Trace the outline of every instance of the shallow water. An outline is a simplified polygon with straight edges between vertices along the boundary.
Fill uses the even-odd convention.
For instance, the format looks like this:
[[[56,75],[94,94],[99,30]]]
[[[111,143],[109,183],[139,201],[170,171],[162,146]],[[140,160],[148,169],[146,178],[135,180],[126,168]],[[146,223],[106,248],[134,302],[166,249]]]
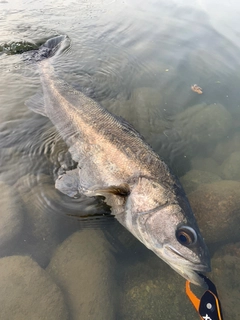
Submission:
[[[112,112],[125,118],[138,130],[180,177],[199,220],[200,227],[215,260],[212,276],[221,290],[220,295],[233,298],[222,302],[226,319],[236,319],[240,312],[239,307],[234,302],[240,298],[236,277],[240,253],[238,244],[233,244],[239,241],[240,208],[238,187],[240,183],[240,153],[239,50],[239,18],[240,5],[235,1],[221,2],[213,0],[183,1],[96,0],[90,1],[27,1],[0,1],[0,46],[12,49],[14,43],[25,41],[38,46],[53,35],[66,34],[71,40],[71,47],[53,64],[58,76],[96,100]],[[40,85],[38,70],[31,64],[25,62],[22,55],[0,50],[0,164],[0,186],[2,197],[0,257],[29,256],[39,265],[27,261],[0,259],[0,268],[4,268],[4,260],[15,275],[21,267],[31,270],[42,268],[37,277],[50,277],[51,284],[43,282],[34,284],[22,296],[21,304],[28,315],[16,314],[7,307],[1,311],[1,319],[86,319],[95,319],[94,314],[98,313],[98,319],[198,319],[197,315],[183,294],[185,281],[144,247],[109,215],[109,209],[99,201],[90,199],[71,199],[54,189],[54,171],[65,155],[66,147],[58,136],[49,120],[28,110],[23,102],[36,92]],[[61,304],[64,308],[59,317],[57,302],[41,303],[47,314],[45,318],[41,309],[36,310],[33,300],[41,299],[35,294],[57,283]],[[13,291],[22,285],[9,274],[3,279],[0,272],[0,285],[9,295],[5,294],[1,304],[5,306]],[[221,220],[213,211],[218,205],[230,213]],[[192,84],[199,84],[204,94],[199,95],[191,90]],[[197,203],[197,197],[208,205],[207,210]],[[99,241],[101,245],[97,251],[93,251]],[[230,244],[229,250],[221,247]],[[83,284],[79,278],[88,279]],[[206,210],[213,219],[208,219]],[[101,283],[95,279],[106,279]]]

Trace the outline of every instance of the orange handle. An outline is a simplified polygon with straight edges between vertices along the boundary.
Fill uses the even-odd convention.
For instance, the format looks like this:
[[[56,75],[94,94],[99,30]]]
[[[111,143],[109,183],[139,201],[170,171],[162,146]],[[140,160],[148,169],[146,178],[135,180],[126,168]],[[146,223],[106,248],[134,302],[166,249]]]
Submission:
[[[199,311],[200,302],[200,298],[199,300],[196,295],[191,291],[190,286],[190,281],[186,281],[186,293],[190,300],[194,306],[197,312]]]

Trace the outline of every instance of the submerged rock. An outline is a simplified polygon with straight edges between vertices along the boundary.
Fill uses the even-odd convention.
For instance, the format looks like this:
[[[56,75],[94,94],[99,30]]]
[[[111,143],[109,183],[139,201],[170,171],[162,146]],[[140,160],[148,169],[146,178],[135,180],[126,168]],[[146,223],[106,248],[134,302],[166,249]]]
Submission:
[[[58,286],[53,281],[47,273],[35,262],[30,257],[24,256],[11,256],[11,257],[0,258],[0,285],[1,289],[0,302],[1,306],[0,311],[0,318],[5,320],[9,319],[14,320],[24,320],[28,319],[41,320],[65,320],[69,319],[67,310],[62,293]]]
[[[219,295],[221,300],[223,314],[224,320],[239,319],[240,315],[239,293],[240,291],[240,242],[236,243],[225,246],[215,253],[212,259],[212,267],[211,280],[215,283]]]
[[[160,89],[163,94],[164,98],[164,107],[171,115],[175,115],[181,113],[179,112],[183,112],[186,107],[187,106],[192,105],[196,103],[196,98],[189,87],[189,79],[181,79],[181,81],[179,81],[179,71],[175,70],[172,77],[168,79],[164,79]],[[161,83],[162,81],[162,75],[160,79]],[[199,102],[199,95],[197,98]],[[168,73],[170,72],[166,72],[164,73]]]
[[[233,152],[223,163],[221,167],[222,169],[222,177],[227,180],[240,180],[240,151],[236,152]],[[239,147],[240,149],[240,146]]]
[[[24,242],[18,244],[18,248],[19,252],[24,252],[30,255],[34,259],[44,268],[49,262],[51,257],[59,242],[58,235],[58,222],[56,218],[56,214],[52,208],[52,203],[59,200],[57,191],[54,186],[50,177],[44,174],[40,174],[38,177],[31,174],[20,178],[15,186],[16,186],[22,199],[25,209],[25,223]]]
[[[19,152],[13,148],[1,148],[0,160],[1,166],[0,170],[1,174],[1,181],[5,181],[6,183],[10,185],[14,185],[18,179],[19,179],[23,176],[28,174],[29,173],[29,169],[31,166],[30,160],[28,155],[24,155]]]
[[[19,235],[22,229],[23,225],[23,215],[21,202],[13,188],[4,183],[0,181],[0,190],[1,194],[0,203],[1,210],[0,211],[0,255],[4,255],[10,248],[12,243]]]
[[[209,146],[225,137],[230,129],[232,122],[232,118],[230,114],[223,105],[219,104],[212,104],[210,105],[200,104],[189,108],[177,115],[174,122],[174,126],[184,141],[187,142],[186,147],[190,151],[195,150],[197,146]]]
[[[149,319],[153,320],[166,319],[176,319],[180,318],[184,320],[185,319],[193,319],[194,315],[194,311],[190,309],[190,315],[187,306],[187,302],[184,296],[184,306],[183,308],[182,298],[179,294],[179,289],[176,285],[170,286],[172,285],[167,286],[165,282],[163,286],[162,280],[150,280],[146,282],[140,283],[132,288],[127,292],[126,299],[128,302],[128,310],[125,311],[124,319],[141,320]],[[184,288],[183,283],[180,287]],[[184,293],[182,289],[182,296]],[[178,294],[175,294],[177,290]]]
[[[140,320],[178,319],[187,320],[191,320],[198,316],[189,301],[185,293],[185,280],[177,274],[161,261],[160,261],[158,257],[153,256],[143,263],[139,263],[134,266],[130,266],[126,271],[126,278],[124,282],[125,286],[124,291],[124,295],[122,301],[122,305],[123,319]]]
[[[88,229],[84,229],[75,233],[64,241],[57,249],[47,269],[49,273],[59,286],[63,289],[71,314],[71,319],[76,320],[88,319],[109,320],[115,319],[115,305],[116,301],[115,291],[113,285],[113,273],[115,269],[114,265],[115,263],[108,244],[101,230]]]
[[[131,115],[130,114],[131,107],[130,102],[129,100],[121,99],[112,99],[110,100],[105,100],[101,102],[101,105],[109,111],[116,116],[122,117],[124,119],[130,122]]]
[[[214,159],[207,157],[208,158],[200,157],[193,157],[195,158],[191,159],[191,165],[192,169],[213,173],[219,176],[220,176],[220,170],[221,170],[219,165]]]
[[[240,220],[240,182],[227,180],[221,180],[223,181],[218,181],[208,184],[201,185],[197,190],[189,194],[188,196],[191,206],[196,217],[200,228],[207,243],[227,243],[240,240],[240,234],[239,230]]]
[[[236,152],[240,151],[240,132],[237,132],[230,136],[227,136],[225,140],[219,142],[213,151],[212,156],[212,158],[221,164],[228,156],[234,152]]]
[[[130,114],[129,121],[147,140],[152,133],[161,133],[165,130],[166,126],[166,122],[164,120],[164,115],[162,109],[161,111],[162,97],[161,92],[153,88],[141,87],[143,88],[138,88],[133,91],[131,95],[130,102]]]
[[[188,194],[196,190],[200,185],[217,181],[221,180],[221,178],[217,175],[216,174],[204,171],[196,170],[191,170],[185,174],[180,180],[183,186],[186,193]]]
[[[183,175],[192,168],[199,170],[208,171],[219,174],[218,171],[219,167],[218,165],[214,168],[213,160],[209,159],[200,165],[199,162],[191,165],[191,160],[199,154],[203,157],[203,153],[209,153],[217,141],[226,136],[231,127],[232,118],[229,112],[222,105],[218,104],[207,105],[205,104],[200,104],[189,108],[182,112],[174,116],[172,123],[168,122],[171,128],[164,130],[163,134],[156,136],[155,141],[151,143],[160,155],[179,177]],[[210,164],[211,171],[207,168]]]

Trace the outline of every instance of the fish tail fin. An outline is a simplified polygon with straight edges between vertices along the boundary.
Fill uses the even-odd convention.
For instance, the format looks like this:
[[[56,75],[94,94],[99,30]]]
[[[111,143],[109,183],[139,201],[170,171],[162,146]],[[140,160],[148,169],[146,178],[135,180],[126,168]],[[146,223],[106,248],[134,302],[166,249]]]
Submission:
[[[46,48],[48,52],[48,55],[45,57],[48,58],[54,56],[58,56],[62,54],[64,51],[70,47],[70,40],[68,36],[64,35],[61,35],[51,38],[45,42],[42,46],[44,49]]]
[[[25,54],[24,58],[31,63],[41,64],[41,69],[47,68],[49,73],[54,68],[48,63],[47,59],[59,56],[67,49],[70,47],[70,40],[68,36],[64,35],[60,35],[49,39],[43,44],[38,48],[40,49],[30,51]],[[46,109],[45,107],[46,101],[43,97],[43,93],[41,89],[34,95],[25,101],[25,105],[31,110],[42,115],[47,117]]]
[[[27,52],[24,56],[24,60],[26,60],[30,62],[39,62],[45,59],[58,56],[60,55],[66,50],[70,47],[70,40],[68,36],[64,35],[60,35],[49,39],[36,50],[34,50]]]

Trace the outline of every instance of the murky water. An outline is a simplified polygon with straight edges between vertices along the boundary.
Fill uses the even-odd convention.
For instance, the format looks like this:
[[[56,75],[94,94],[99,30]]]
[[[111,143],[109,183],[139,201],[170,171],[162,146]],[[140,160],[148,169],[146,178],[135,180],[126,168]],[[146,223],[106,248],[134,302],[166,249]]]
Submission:
[[[39,89],[40,83],[38,72],[34,66],[26,62],[21,54],[13,54],[17,43],[27,42],[38,46],[53,35],[66,34],[71,40],[71,46],[55,63],[54,67],[58,76],[96,100],[113,113],[122,116],[135,126],[181,179],[213,257],[213,270],[210,276],[216,283],[222,302],[225,319],[238,319],[240,312],[238,301],[240,297],[239,267],[240,183],[240,103],[239,95],[240,79],[239,15],[240,5],[235,1],[221,2],[213,0],[183,1],[96,0],[90,1],[0,1],[0,82],[0,188],[2,196],[0,218],[0,283],[1,319],[180,319],[199,319],[184,294],[184,280],[143,246],[110,216],[108,208],[99,201],[91,199],[71,199],[57,191],[54,186],[54,171],[65,161],[66,147],[57,134],[49,120],[28,110],[23,102]],[[192,84],[198,84],[204,93],[200,95],[191,90]]]

